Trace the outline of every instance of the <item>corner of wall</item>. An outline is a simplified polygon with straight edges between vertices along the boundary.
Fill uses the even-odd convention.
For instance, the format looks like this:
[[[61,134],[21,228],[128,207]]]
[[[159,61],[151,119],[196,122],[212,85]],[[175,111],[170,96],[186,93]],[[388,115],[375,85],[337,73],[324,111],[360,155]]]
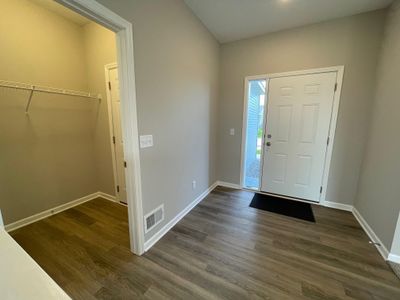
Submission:
[[[97,189],[105,192],[109,194],[115,194],[114,183],[114,175],[112,163],[112,159],[109,128],[105,74],[104,65],[117,61],[115,33],[96,23],[91,22],[83,26],[84,41],[87,73],[86,73],[89,89],[102,95],[102,100],[99,104],[93,117],[93,143],[94,163],[96,170]]]

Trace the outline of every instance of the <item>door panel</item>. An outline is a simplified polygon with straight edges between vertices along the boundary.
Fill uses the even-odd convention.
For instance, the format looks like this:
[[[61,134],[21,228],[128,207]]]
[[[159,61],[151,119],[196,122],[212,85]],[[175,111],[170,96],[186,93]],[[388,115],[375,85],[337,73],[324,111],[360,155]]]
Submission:
[[[314,143],[315,141],[317,130],[319,110],[319,105],[317,104],[314,104],[310,105],[304,105],[302,108],[300,131],[300,142],[303,143]]]
[[[115,137],[115,142],[114,146],[116,171],[117,183],[119,187],[119,191],[117,197],[120,202],[127,203],[126,189],[125,178],[125,164],[123,147],[122,130],[121,126],[120,107],[120,94],[119,89],[118,70],[117,68],[113,68],[109,70],[109,75],[111,90],[110,92],[111,96],[112,120],[114,137]]]
[[[287,155],[283,154],[275,154],[272,161],[271,167],[271,171],[273,174],[273,181],[278,184],[285,183],[286,179],[287,162],[288,158]]]
[[[268,108],[265,131],[266,135],[261,190],[267,192],[315,201],[319,201],[321,183],[323,174],[334,95],[334,88],[337,76],[336,72],[274,78],[270,80],[268,94]]]
[[[295,184],[299,186],[308,187],[310,184],[312,165],[312,157],[308,155],[298,155],[296,162],[296,169],[295,167],[296,173],[296,180]]]
[[[277,141],[280,142],[288,142],[289,140],[290,130],[292,118],[292,106],[279,106],[278,110],[278,114],[277,135]]]

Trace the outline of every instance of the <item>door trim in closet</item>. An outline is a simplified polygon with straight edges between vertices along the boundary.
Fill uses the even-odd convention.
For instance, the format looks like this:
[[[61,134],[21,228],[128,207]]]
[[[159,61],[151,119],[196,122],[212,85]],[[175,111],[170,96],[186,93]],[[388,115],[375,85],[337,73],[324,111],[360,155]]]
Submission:
[[[111,69],[117,69],[118,67],[117,63],[111,63],[104,66],[105,70],[105,80],[107,99],[108,119],[110,139],[109,138],[111,151],[113,168],[114,187],[115,195],[116,193],[116,198],[118,202],[122,202],[120,198],[119,189],[118,187],[122,185],[118,178],[117,159],[117,154],[115,150],[115,135],[114,128],[113,113],[112,102],[110,77],[109,73]]]

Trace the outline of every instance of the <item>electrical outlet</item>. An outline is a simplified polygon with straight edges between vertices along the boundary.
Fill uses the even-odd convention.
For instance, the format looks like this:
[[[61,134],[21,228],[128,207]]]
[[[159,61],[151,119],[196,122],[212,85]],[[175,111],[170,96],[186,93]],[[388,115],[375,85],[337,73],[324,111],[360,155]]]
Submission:
[[[195,190],[196,188],[196,181],[192,181],[192,189]]]

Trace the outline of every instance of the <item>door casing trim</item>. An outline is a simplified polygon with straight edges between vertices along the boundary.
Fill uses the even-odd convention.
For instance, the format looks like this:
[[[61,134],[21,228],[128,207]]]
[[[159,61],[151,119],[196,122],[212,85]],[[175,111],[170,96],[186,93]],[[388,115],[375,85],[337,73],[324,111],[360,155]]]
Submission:
[[[120,199],[118,191],[117,186],[120,185],[118,178],[116,155],[115,146],[113,142],[113,136],[115,136],[114,129],[114,123],[113,116],[112,103],[111,92],[108,86],[108,85],[110,81],[110,76],[109,74],[110,70],[118,67],[117,63],[111,63],[104,66],[105,70],[106,97],[108,113],[108,119],[110,138],[110,143],[112,159],[113,170],[114,186],[115,193],[117,201],[121,202],[120,201]]]

